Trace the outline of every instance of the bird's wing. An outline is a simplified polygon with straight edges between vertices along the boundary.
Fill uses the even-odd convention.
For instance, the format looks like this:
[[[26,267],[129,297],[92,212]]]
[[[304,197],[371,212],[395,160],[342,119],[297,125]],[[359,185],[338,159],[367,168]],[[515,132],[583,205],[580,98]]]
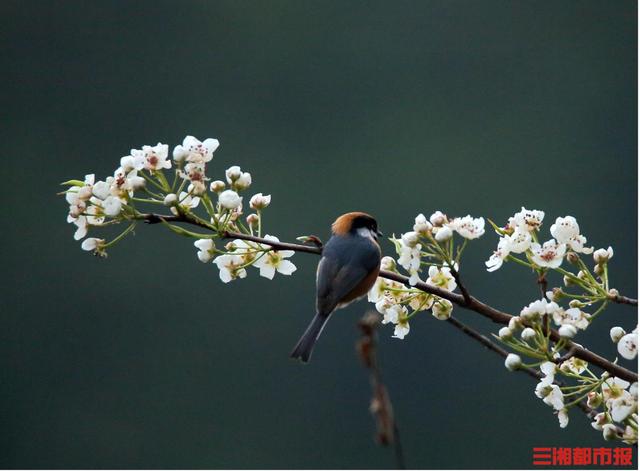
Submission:
[[[355,289],[379,264],[379,253],[376,247],[372,246],[370,250],[340,251],[341,255],[337,255],[332,251],[326,251],[318,266],[317,275],[317,305],[318,313],[328,314],[334,310],[341,300]]]

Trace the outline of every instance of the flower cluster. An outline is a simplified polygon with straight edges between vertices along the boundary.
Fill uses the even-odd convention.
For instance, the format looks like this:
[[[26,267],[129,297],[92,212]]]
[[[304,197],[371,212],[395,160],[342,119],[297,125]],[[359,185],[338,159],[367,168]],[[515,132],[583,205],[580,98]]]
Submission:
[[[506,259],[535,271],[539,282],[546,284],[548,273],[555,272],[562,276],[564,287],[556,287],[545,292],[545,297],[530,303],[522,309],[519,316],[511,318],[509,325],[501,328],[496,337],[516,352],[508,354],[504,367],[513,371],[523,366],[538,367],[542,378],[535,389],[535,395],[554,410],[561,427],[567,427],[569,420],[568,410],[584,399],[594,411],[602,408],[593,425],[607,439],[617,438],[629,443],[637,443],[637,386],[605,373],[599,377],[590,371],[588,362],[569,354],[566,358],[561,352],[570,347],[572,338],[589,327],[619,293],[609,287],[608,264],[613,256],[613,248],[594,250],[586,245],[586,238],[581,234],[576,220],[573,216],[559,217],[549,230],[553,238],[540,245],[538,237],[544,217],[543,211],[522,209],[502,228],[494,227],[500,238],[497,250],[486,263],[489,271],[497,270]],[[612,341],[617,344],[618,353],[625,359],[632,360],[637,356],[637,329],[628,334],[620,327],[614,327],[610,333]],[[585,255],[592,256],[595,266],[591,270],[581,257]],[[577,268],[576,272],[560,268],[565,259]],[[552,323],[557,327],[558,340],[554,341],[550,334]],[[592,314],[585,312],[585,308],[598,306]],[[524,364],[522,357],[533,359],[532,364]],[[573,383],[566,386],[558,377]],[[560,306],[561,301],[568,301],[568,307]],[[516,257],[524,253],[524,258]]]
[[[453,293],[457,286],[454,274],[458,271],[460,258],[468,241],[480,237],[484,232],[485,219],[468,216],[450,219],[440,211],[435,211],[428,220],[423,214],[419,214],[414,221],[413,230],[402,234],[399,239],[394,236],[390,240],[394,243],[398,257],[397,262],[390,257],[383,257],[380,269],[397,272],[400,266],[409,274],[409,286],[379,277],[368,296],[369,301],[375,303],[377,309],[383,316],[383,323],[391,323],[395,325],[393,337],[403,339],[410,331],[409,320],[419,312],[431,310],[433,316],[440,320],[447,320],[451,315],[454,306],[449,300],[427,293],[415,286],[421,282],[425,269],[427,276],[424,283]],[[455,238],[456,233],[463,241],[461,245],[456,245]]]
[[[130,153],[120,159],[120,165],[111,176],[97,182],[94,175],[87,175],[83,181],[73,180],[63,183],[69,187],[64,193],[69,204],[68,221],[76,226],[74,237],[77,241],[85,238],[90,229],[129,221],[129,227],[109,243],[103,238],[87,238],[82,243],[82,249],[106,257],[106,249],[116,243],[133,230],[136,222],[146,218],[139,208],[145,205],[168,206],[176,221],[192,223],[209,230],[211,234],[195,233],[162,218],[161,222],[171,230],[181,235],[197,239],[194,244],[198,250],[197,257],[201,262],[213,262],[219,269],[221,280],[225,282],[246,277],[246,268],[252,265],[259,269],[261,276],[272,279],[276,272],[289,275],[297,268],[287,259],[293,255],[293,251],[278,251],[267,245],[237,239],[220,249],[216,247],[214,239],[224,237],[228,231],[262,237],[262,211],[270,205],[272,196],[258,193],[250,197],[249,206],[253,211],[243,219],[243,198],[241,194],[252,185],[252,175],[236,165],[226,168],[223,180],[212,181],[207,175],[207,167],[219,145],[219,140],[210,138],[201,141],[193,136],[186,136],[182,143],[173,149],[173,159],[169,159],[169,145],[159,143],[154,146],[145,145],[140,149],[131,149]],[[173,170],[173,176],[171,184],[165,172]],[[266,235],[265,239],[277,242],[277,237]],[[197,208],[204,208],[205,215],[195,213]]]
[[[593,253],[593,247],[585,247],[587,240],[580,232],[579,226],[574,216],[558,217],[550,229],[552,239],[540,244],[538,236],[545,215],[543,211],[526,209],[522,207],[521,211],[510,217],[507,225],[503,228],[493,227],[501,237],[496,250],[486,263],[487,271],[494,271],[499,269],[505,260],[518,260],[511,254],[525,254],[528,262],[539,268],[558,268],[562,263],[564,256],[569,252],[588,254]]]

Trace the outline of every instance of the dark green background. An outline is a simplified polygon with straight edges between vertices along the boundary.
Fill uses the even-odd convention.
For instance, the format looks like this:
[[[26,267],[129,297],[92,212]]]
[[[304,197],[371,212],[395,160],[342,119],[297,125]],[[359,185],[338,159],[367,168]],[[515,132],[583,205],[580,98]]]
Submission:
[[[208,172],[219,179],[226,167],[238,163],[255,177],[252,190],[274,194],[265,228],[286,240],[311,232],[325,238],[334,216],[351,209],[374,213],[386,234],[408,231],[416,214],[440,209],[454,215],[482,215],[502,222],[522,205],[546,210],[545,232],[557,216],[575,215],[592,245],[614,245],[613,284],[626,294],[637,295],[636,3],[631,1],[531,1],[315,2],[308,1],[176,2],[2,2],[2,67],[2,274],[0,331],[0,465],[4,467],[283,467],[388,467],[394,464],[390,451],[373,444],[368,379],[354,354],[355,322],[368,306],[363,302],[351,306],[330,322],[309,367],[294,363],[286,356],[313,314],[315,257],[298,253],[296,276],[267,281],[251,269],[249,279],[223,286],[215,266],[198,263],[192,243],[156,227],[142,227],[103,260],[92,258],[73,240],[58,182],[93,172],[104,179],[131,148],[160,141],[176,145],[187,133],[222,141]],[[414,467],[530,467],[532,446],[599,446],[604,443],[580,413],[572,410],[570,428],[561,431],[550,409],[533,395],[534,382],[527,376],[507,373],[499,359],[447,325],[425,315],[416,319],[405,342],[390,338],[391,328],[382,332],[380,355],[404,440],[408,464]],[[531,273],[511,265],[489,275],[483,265],[497,242],[490,233],[470,246],[462,268],[472,291],[496,306],[514,312],[539,295]],[[580,341],[611,357],[616,352],[607,335],[610,325],[633,326],[633,312],[616,306]],[[457,317],[490,333],[498,328],[474,314],[456,310]]]

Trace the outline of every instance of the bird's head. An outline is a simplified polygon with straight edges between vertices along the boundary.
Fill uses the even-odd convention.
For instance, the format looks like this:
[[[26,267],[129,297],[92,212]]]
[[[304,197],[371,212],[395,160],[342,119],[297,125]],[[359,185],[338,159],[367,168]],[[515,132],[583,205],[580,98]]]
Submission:
[[[372,239],[373,241],[377,242],[378,237],[383,235],[378,229],[377,221],[370,215],[362,212],[349,212],[338,217],[332,225],[332,234],[339,236],[353,235]]]

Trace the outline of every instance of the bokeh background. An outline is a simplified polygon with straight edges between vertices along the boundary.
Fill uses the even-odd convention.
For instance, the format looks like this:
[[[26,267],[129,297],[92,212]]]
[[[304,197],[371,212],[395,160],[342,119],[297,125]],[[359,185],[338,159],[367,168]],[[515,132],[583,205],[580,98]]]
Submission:
[[[326,239],[333,217],[348,210],[371,211],[387,234],[406,232],[418,212],[481,215],[502,222],[522,206],[546,210],[545,231],[557,216],[575,215],[591,244],[614,247],[613,284],[625,294],[637,296],[637,113],[636,2],[584,1],[374,1],[275,1],[1,2],[3,171],[0,189],[3,207],[0,354],[0,466],[10,468],[178,468],[381,468],[395,466],[391,451],[374,444],[368,377],[355,355],[356,321],[368,307],[364,302],[351,306],[330,322],[308,367],[288,360],[288,353],[313,314],[315,256],[297,254],[295,276],[268,281],[252,269],[247,280],[223,285],[214,266],[198,263],[192,243],[156,227],[141,227],[103,261],[90,256],[73,240],[58,182],[93,172],[103,179],[132,148],[161,141],[175,146],[187,133],[222,141],[208,172],[218,179],[229,165],[238,164],[254,176],[253,190],[274,194],[266,216],[266,230],[287,241],[309,232]],[[391,328],[382,331],[380,351],[383,373],[394,403],[409,466],[432,468],[530,468],[532,446],[600,446],[605,444],[580,413],[572,410],[570,427],[561,431],[549,408],[533,395],[534,382],[527,376],[507,373],[499,359],[446,324],[425,315],[416,319],[405,342],[391,339]],[[489,232],[470,246],[462,268],[471,291],[496,306],[515,313],[539,294],[531,273],[510,264],[490,275],[483,268],[498,239]],[[628,308],[614,307],[580,341],[611,357],[616,353],[607,329],[616,323],[631,329],[635,315]],[[473,313],[456,310],[458,318],[488,333],[498,328]]]

